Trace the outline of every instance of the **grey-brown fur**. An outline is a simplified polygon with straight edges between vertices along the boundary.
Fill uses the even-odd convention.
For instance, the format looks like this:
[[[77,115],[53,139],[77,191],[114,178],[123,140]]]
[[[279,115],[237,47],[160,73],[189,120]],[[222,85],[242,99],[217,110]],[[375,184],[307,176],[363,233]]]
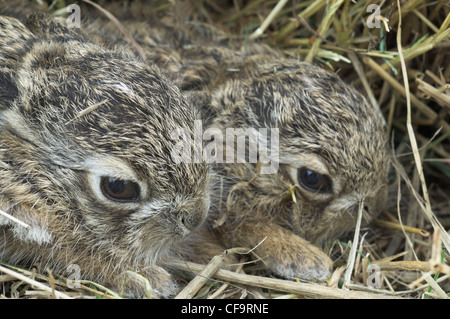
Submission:
[[[23,22],[7,16],[0,16],[0,209],[28,224],[31,228],[25,228],[5,217],[0,217],[0,260],[13,264],[34,265],[68,276],[67,266],[74,263],[81,268],[81,279],[90,279],[120,291],[126,270],[138,271],[151,282],[154,296],[168,296],[175,292],[175,285],[164,267],[168,249],[185,237],[203,221],[209,206],[209,167],[205,164],[175,164],[169,154],[174,144],[168,137],[171,131],[180,127],[191,133],[197,113],[187,98],[161,74],[158,68],[139,62],[129,54],[103,48],[90,42],[76,30],[68,30],[63,23],[41,14],[26,18]],[[139,201],[130,203],[119,203],[103,197],[97,181],[104,175],[138,183],[141,191]],[[144,294],[144,284],[128,279],[125,292],[130,296],[140,297]],[[78,112],[98,103],[98,109],[79,117]]]
[[[202,112],[204,128],[214,127],[223,131],[227,128],[280,128],[280,167],[276,174],[262,175],[255,164],[230,164],[216,165],[215,172],[218,177],[214,185],[212,205],[207,223],[184,241],[183,254],[186,259],[204,262],[224,249],[238,246],[257,247],[254,251],[263,261],[270,271],[287,278],[298,277],[308,280],[323,280],[328,276],[332,261],[318,247],[312,244],[328,238],[334,238],[354,228],[359,205],[363,202],[365,206],[363,222],[368,222],[379,212],[385,201],[387,158],[383,125],[379,115],[356,90],[343,82],[335,75],[316,66],[285,58],[278,52],[258,43],[248,43],[241,47],[241,42],[227,39],[224,35],[206,26],[188,23],[182,19],[154,20],[151,11],[139,10],[143,21],[126,20],[127,11],[117,15],[146,52],[148,62],[158,64],[161,71],[193,98],[195,104]],[[131,52],[135,51],[113,24],[100,16],[95,15],[81,30],[86,36],[102,46],[111,47],[118,46],[117,50]],[[321,172],[332,180],[331,192],[324,194],[311,192],[300,185],[294,170],[301,167]],[[295,202],[289,188],[295,191]]]

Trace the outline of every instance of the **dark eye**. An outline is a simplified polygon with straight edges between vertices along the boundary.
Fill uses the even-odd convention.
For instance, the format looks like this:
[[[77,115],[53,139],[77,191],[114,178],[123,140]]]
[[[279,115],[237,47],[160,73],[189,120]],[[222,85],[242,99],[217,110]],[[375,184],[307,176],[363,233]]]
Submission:
[[[305,168],[298,169],[298,179],[301,186],[310,191],[315,192],[326,193],[331,191],[331,181],[329,177],[316,172]]]
[[[129,202],[138,201],[140,193],[138,184],[131,181],[121,180],[116,178],[108,177],[102,177],[100,183],[101,190],[104,196],[109,199],[114,201],[121,202]]]

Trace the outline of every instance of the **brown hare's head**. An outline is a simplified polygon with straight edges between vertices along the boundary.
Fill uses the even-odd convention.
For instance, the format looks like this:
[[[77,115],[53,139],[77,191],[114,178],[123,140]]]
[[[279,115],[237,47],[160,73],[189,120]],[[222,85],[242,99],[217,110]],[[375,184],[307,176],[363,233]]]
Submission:
[[[281,60],[276,63],[256,63],[238,80],[230,80],[216,90],[211,99],[212,111],[215,115],[210,126],[221,128],[224,132],[226,127],[278,129],[278,140],[272,139],[268,145],[277,145],[278,152],[272,160],[279,159],[276,174],[261,174],[261,167],[249,164],[232,165],[224,164],[225,181],[232,187],[227,202],[229,210],[239,216],[238,211],[246,211],[245,219],[265,217],[277,219],[307,239],[314,241],[337,235],[354,227],[359,207],[363,205],[363,221],[370,221],[382,208],[386,199],[386,185],[388,158],[384,128],[381,117],[356,90],[346,84],[335,75],[316,66],[291,60]],[[260,173],[254,178],[255,167]],[[272,135],[267,133],[269,141]]]
[[[0,219],[0,229],[15,233],[17,241],[0,244],[0,259],[40,259],[48,264],[69,262],[89,264],[90,260],[103,260],[105,270],[110,263],[112,268],[151,264],[157,260],[160,252],[185,237],[203,221],[209,207],[208,183],[210,167],[206,164],[174,163],[170,155],[174,144],[169,134],[179,127],[191,133],[197,113],[187,98],[156,69],[119,52],[104,49],[88,42],[81,36],[61,25],[57,28],[36,16],[29,19],[27,26],[12,18],[0,16],[0,208],[31,225],[27,230],[5,218]],[[38,247],[33,255],[24,243],[41,244],[52,248],[55,255],[40,255]],[[32,33],[37,22],[48,27]]]

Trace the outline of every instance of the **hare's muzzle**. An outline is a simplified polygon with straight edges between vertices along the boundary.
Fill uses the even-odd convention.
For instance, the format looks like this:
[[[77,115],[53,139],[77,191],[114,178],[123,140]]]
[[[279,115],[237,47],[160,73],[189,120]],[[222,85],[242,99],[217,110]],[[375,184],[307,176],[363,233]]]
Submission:
[[[193,231],[202,224],[206,217],[209,209],[209,199],[203,199],[199,200],[191,201],[182,207],[174,208],[171,213],[176,224],[178,229],[181,229],[183,233],[187,233]]]
[[[180,226],[185,228],[190,231],[194,230],[202,223],[204,219],[202,215],[199,213],[194,213],[185,211],[178,213],[178,221]]]

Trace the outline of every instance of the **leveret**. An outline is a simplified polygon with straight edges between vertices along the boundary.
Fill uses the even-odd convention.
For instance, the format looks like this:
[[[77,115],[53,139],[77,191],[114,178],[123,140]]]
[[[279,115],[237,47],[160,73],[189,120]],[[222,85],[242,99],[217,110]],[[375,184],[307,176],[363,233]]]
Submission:
[[[158,68],[139,62],[131,56],[90,43],[85,37],[44,15],[36,14],[23,21],[0,15],[0,209],[30,226],[25,227],[4,216],[0,216],[0,261],[18,265],[35,266],[68,276],[67,266],[79,265],[81,279],[92,280],[119,291],[124,287],[126,296],[139,297],[145,295],[145,283],[133,280],[128,270],[139,273],[150,281],[153,296],[168,296],[176,292],[176,286],[164,266],[169,259],[168,250],[187,236],[203,222],[209,207],[209,166],[205,164],[174,164],[170,156],[173,142],[167,138],[174,129],[179,128],[192,132],[197,112],[187,98],[161,74]]]
[[[358,213],[361,207],[363,224],[370,222],[382,209],[386,200],[388,156],[382,119],[358,92],[333,74],[313,65],[289,59],[265,60],[255,56],[246,58],[239,71],[227,76],[223,83],[205,91],[203,101],[209,101],[202,106],[209,126],[224,130],[228,127],[279,128],[279,139],[266,144],[278,143],[278,154],[274,154],[272,146],[266,150],[273,160],[279,159],[278,171],[273,174],[263,174],[261,166],[249,163],[221,164],[214,167],[219,178],[217,183],[209,223],[210,232],[226,247],[256,247],[253,252],[261,258],[269,270],[282,277],[324,281],[328,276],[332,267],[331,259],[315,245],[327,239],[334,239],[355,228]]]

